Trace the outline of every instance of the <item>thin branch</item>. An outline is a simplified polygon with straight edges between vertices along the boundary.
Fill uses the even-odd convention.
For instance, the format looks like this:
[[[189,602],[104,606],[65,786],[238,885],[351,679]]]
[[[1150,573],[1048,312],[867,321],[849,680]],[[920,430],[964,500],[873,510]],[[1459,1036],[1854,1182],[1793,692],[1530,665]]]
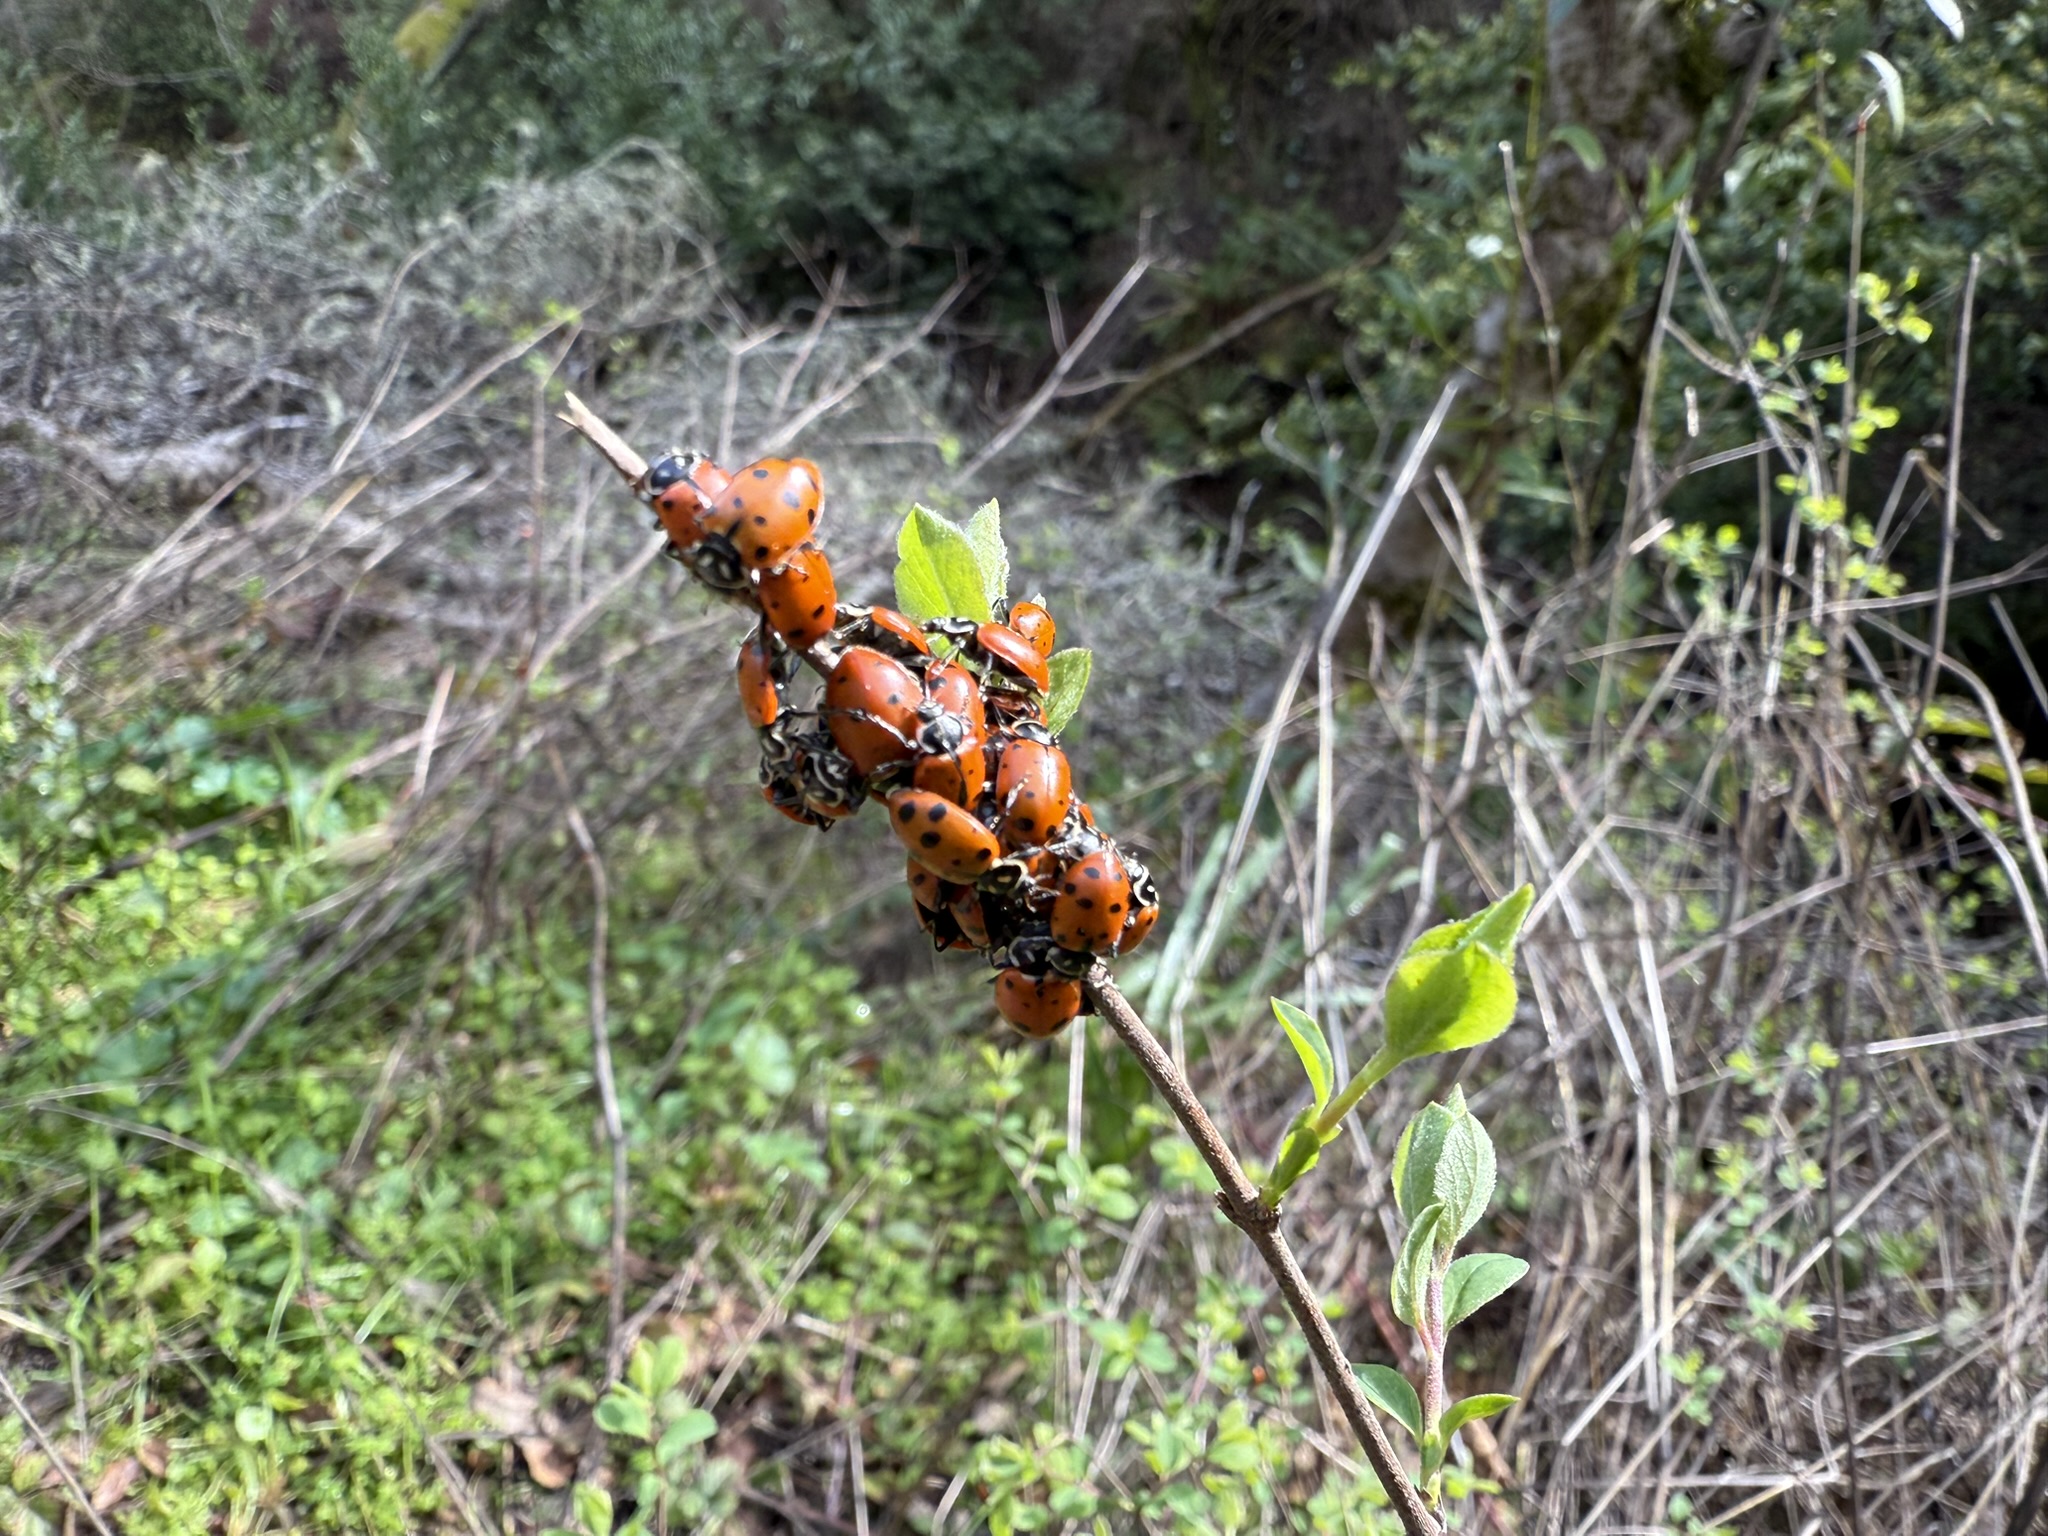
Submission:
[[[1104,969],[1098,966],[1083,983],[1090,1000],[1133,1054],[1204,1159],[1219,1184],[1218,1209],[1247,1236],[1267,1266],[1309,1344],[1318,1365],[1409,1536],[1438,1536],[1442,1529],[1403,1470],[1280,1227],[1279,1212],[1263,1203],[1186,1079]]]

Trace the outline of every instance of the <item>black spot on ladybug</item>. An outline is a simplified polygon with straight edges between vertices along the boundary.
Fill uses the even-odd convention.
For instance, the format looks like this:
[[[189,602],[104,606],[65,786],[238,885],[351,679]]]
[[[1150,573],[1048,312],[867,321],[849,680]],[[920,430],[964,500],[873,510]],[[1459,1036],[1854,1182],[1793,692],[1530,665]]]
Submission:
[[[926,819],[934,823],[938,823],[946,820],[948,809],[944,802],[932,804],[926,811]]]
[[[761,561],[765,560],[770,552],[769,546],[765,545],[757,545],[755,549],[755,561]]]
[[[1092,898],[1083,897],[1078,900],[1078,906],[1085,910],[1092,910],[1095,904]]]
[[[977,862],[987,862],[991,857],[991,851],[984,847],[976,850],[974,857]]]
[[[757,468],[752,472],[756,479],[765,479],[769,478],[769,471],[762,468]]]
[[[898,820],[907,823],[913,819],[916,813],[916,808],[908,803],[898,807],[896,812]]]
[[[807,519],[810,526],[815,527],[819,514],[817,509],[811,508],[807,515]]]
[[[920,845],[928,849],[937,847],[941,840],[939,835],[935,832],[928,831],[920,834]]]
[[[823,616],[826,611],[824,604],[818,604],[812,611],[811,617],[816,618]]]
[[[801,500],[793,491],[785,490],[781,496],[781,500],[787,506],[794,509],[801,507]]]

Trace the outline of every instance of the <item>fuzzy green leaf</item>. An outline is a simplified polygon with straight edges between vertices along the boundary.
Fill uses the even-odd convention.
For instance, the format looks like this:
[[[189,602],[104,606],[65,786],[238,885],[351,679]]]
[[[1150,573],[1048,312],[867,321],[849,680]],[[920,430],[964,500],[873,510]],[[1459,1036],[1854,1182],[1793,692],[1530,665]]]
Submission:
[[[1300,1060],[1311,1086],[1315,1110],[1319,1114],[1328,1102],[1334,1087],[1334,1060],[1326,1039],[1316,1020],[1295,1005],[1274,997],[1270,1002],[1274,1013]]]
[[[1051,689],[1046,708],[1046,726],[1054,735],[1062,732],[1078,712],[1087,688],[1092,669],[1092,651],[1084,648],[1070,648],[1056,652],[1050,659]]]
[[[618,1435],[643,1440],[652,1438],[652,1422],[647,1401],[636,1394],[614,1391],[598,1402],[593,1417],[599,1428],[609,1435]]]
[[[1469,1047],[1495,1038],[1512,1020],[1517,999],[1512,967],[1514,944],[1533,900],[1533,890],[1526,885],[1472,917],[1429,930],[1415,940],[1398,966],[1385,994],[1387,1048],[1400,1060]]]
[[[589,1536],[609,1536],[613,1529],[614,1509],[610,1493],[594,1483],[578,1482],[571,1491],[571,1502],[577,1522]]]
[[[1496,1182],[1496,1162],[1491,1142],[1482,1125],[1469,1112],[1460,1089],[1455,1085],[1444,1103],[1428,1105],[1412,1119],[1396,1149],[1393,1172],[1397,1206],[1406,1214],[1438,1205],[1442,1211],[1440,1239],[1448,1248],[1474,1226],[1490,1201]]]
[[[1433,1268],[1437,1233],[1443,1211],[1440,1205],[1430,1205],[1419,1213],[1405,1238],[1394,1268],[1390,1299],[1397,1318],[1412,1327],[1417,1326],[1421,1317],[1420,1306]]]
[[[1467,1422],[1486,1418],[1503,1411],[1518,1400],[1514,1395],[1499,1393],[1489,1393],[1470,1396],[1460,1400],[1445,1411],[1440,1422],[1439,1436],[1446,1441],[1453,1432]]]
[[[712,1438],[717,1432],[717,1422],[711,1413],[700,1408],[691,1408],[679,1416],[669,1425],[660,1438],[656,1450],[657,1461],[665,1464],[672,1461],[685,1450]]]
[[[1401,1373],[1389,1367],[1373,1364],[1354,1365],[1364,1393],[1373,1404],[1400,1422],[1418,1443],[1424,1437],[1420,1401],[1413,1387]]]
[[[274,1423],[274,1412],[268,1405],[260,1403],[245,1404],[235,1412],[234,1423],[237,1436],[246,1443],[259,1444],[267,1439]]]
[[[1452,1262],[1446,1275],[1444,1287],[1445,1322],[1447,1327],[1456,1325],[1518,1282],[1529,1271],[1527,1262],[1514,1256],[1492,1253],[1475,1253],[1461,1256]]]
[[[895,586],[898,609],[917,619],[960,616],[986,623],[992,615],[981,567],[967,533],[922,506],[914,506],[899,531]]]
[[[985,594],[992,608],[1006,598],[1009,564],[1006,548],[1001,532],[999,504],[992,498],[976,511],[969,521],[966,532],[980,571]]]

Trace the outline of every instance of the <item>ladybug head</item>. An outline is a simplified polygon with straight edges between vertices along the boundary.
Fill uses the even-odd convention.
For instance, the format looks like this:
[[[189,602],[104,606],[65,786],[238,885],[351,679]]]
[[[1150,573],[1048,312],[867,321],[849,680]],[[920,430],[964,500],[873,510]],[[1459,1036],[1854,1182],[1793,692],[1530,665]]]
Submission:
[[[657,495],[688,476],[691,456],[676,448],[671,448],[649,466],[645,478],[645,485],[649,494]]]

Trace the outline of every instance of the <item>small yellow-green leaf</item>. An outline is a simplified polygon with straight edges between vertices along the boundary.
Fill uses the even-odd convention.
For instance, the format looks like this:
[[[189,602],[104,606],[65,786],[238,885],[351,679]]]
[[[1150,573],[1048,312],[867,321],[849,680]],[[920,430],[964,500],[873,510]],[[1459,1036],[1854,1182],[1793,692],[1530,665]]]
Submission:
[[[1051,689],[1046,708],[1046,726],[1054,735],[1064,730],[1078,712],[1087,688],[1092,669],[1092,651],[1084,648],[1069,648],[1055,653],[1050,659]]]
[[[1446,1439],[1465,1423],[1489,1417],[1504,1410],[1518,1400],[1515,1396],[1501,1393],[1476,1394],[1460,1400],[1445,1411],[1439,1426],[1439,1435]]]
[[[1444,1290],[1445,1326],[1454,1326],[1517,1283],[1528,1271],[1528,1263],[1514,1256],[1494,1253],[1476,1253],[1461,1256],[1453,1261],[1445,1275]]]
[[[917,619],[959,616],[986,623],[992,616],[979,562],[965,532],[922,506],[914,506],[899,531],[895,584],[898,608]]]
[[[1334,1087],[1334,1060],[1322,1030],[1315,1019],[1296,1006],[1274,997],[1270,1002],[1274,1013],[1300,1060],[1312,1090],[1315,1110],[1319,1113],[1328,1102]]]
[[[966,532],[981,572],[985,594],[992,608],[1006,598],[1009,564],[1007,553],[1001,532],[999,503],[992,498],[975,512],[968,524]]]

